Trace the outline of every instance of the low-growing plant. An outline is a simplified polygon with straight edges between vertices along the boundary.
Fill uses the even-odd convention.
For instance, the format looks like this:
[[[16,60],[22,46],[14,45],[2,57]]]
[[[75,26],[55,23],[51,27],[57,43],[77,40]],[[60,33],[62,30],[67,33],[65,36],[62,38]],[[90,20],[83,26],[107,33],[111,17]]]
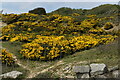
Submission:
[[[108,30],[114,27],[112,23],[111,22],[107,22],[104,26],[104,29],[107,30]]]
[[[1,60],[3,64],[10,65],[8,66],[15,64],[15,59],[13,57],[12,53],[7,52],[6,49],[2,49],[2,53],[0,53],[0,60]]]
[[[35,39],[30,43],[24,44],[23,47],[20,52],[23,56],[24,57],[30,59],[39,60],[37,59],[44,60],[49,60],[60,57],[64,57],[63,56],[72,54],[72,53],[80,50],[87,49],[97,46],[101,44],[105,44],[109,42],[114,40],[115,36],[107,35],[102,35],[98,36],[98,35],[91,34],[89,35],[75,36],[66,38],[65,36],[45,36],[37,35],[37,37],[36,38],[38,39]]]

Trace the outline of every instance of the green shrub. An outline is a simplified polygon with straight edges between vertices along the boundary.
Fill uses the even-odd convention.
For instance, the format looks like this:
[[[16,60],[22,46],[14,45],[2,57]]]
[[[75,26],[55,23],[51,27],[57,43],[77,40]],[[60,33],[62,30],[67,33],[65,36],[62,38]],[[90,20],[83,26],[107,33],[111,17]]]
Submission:
[[[46,12],[44,8],[36,8],[34,9],[29,11],[29,13],[37,14],[42,15],[46,15]]]
[[[2,21],[8,24],[10,24],[17,21],[19,17],[17,14],[3,14],[2,17]]]

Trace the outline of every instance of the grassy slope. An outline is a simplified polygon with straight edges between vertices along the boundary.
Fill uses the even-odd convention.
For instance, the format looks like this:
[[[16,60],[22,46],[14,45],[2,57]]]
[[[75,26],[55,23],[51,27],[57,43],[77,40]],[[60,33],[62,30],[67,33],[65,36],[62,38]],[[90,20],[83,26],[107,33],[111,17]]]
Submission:
[[[116,60],[117,60],[118,52],[118,41],[116,38],[116,40],[106,45],[101,45],[98,47],[93,48],[88,50],[85,50],[80,52],[76,52],[75,54],[67,56],[61,60],[65,60],[63,61],[67,62],[79,61],[90,60],[90,61],[98,59],[104,61],[102,60],[109,61],[107,60],[112,60],[112,62],[113,63],[106,63],[109,65],[115,64],[113,61]],[[19,53],[19,51],[21,47],[22,46],[18,45],[22,43],[14,42],[15,43],[7,42],[3,42],[2,45],[3,47],[7,48],[10,52],[15,54],[17,57],[18,58],[22,60],[23,60],[23,59]],[[44,62],[38,61],[41,63],[46,63]]]
[[[19,78],[23,78],[28,74],[27,71],[27,70],[20,66],[16,65],[8,66],[4,64],[2,64],[1,68],[2,66],[2,74],[5,73],[12,71],[19,71],[23,73],[24,75],[17,77]],[[19,49],[20,49],[20,45],[17,44],[19,43],[15,43],[11,45],[11,44],[8,43],[10,42],[2,42],[2,47],[7,49],[9,52],[13,53],[13,52],[18,54],[14,54],[16,55],[20,58],[21,57],[18,53]],[[1,41],[0,43],[1,45]]]
[[[64,58],[60,60],[63,61],[64,64],[62,64],[58,66],[55,67],[47,72],[46,72],[42,74],[38,74],[40,75],[36,76],[36,78],[46,78],[46,77],[50,78],[50,76],[55,76],[56,79],[56,77],[60,77],[59,75],[63,74],[67,76],[72,75],[70,74],[74,75],[74,74],[71,69],[71,72],[67,72],[67,73],[63,70],[70,65],[71,65],[72,68],[74,65],[86,65],[92,63],[104,63],[109,67],[115,66],[118,65],[118,59],[119,61],[118,54],[118,39],[114,40],[116,41],[110,43],[106,45],[102,45],[98,47],[93,48],[88,50],[80,51],[82,52],[76,52],[75,54],[67,56]]]
[[[92,49],[79,52],[77,52],[74,54],[69,56],[64,59],[63,60],[67,62],[71,62],[71,63],[75,61],[77,62],[82,61],[86,61],[86,60],[90,62],[87,64],[95,62],[102,63],[104,63],[108,65],[109,66],[113,66],[118,64],[118,41],[117,40],[115,41],[110,43],[106,45],[101,45],[98,47],[92,48]]]
[[[21,50],[21,44],[23,43],[18,42],[14,42],[14,43],[8,41],[2,42],[2,47],[8,49],[6,50],[14,54],[17,58],[18,59],[21,61],[21,65],[22,63],[25,67],[26,65],[28,69],[29,68],[31,71],[35,72],[40,71],[55,64],[57,61],[58,60],[54,61],[45,62],[43,61],[33,61],[26,59],[22,58],[22,57],[19,53],[20,48]],[[23,76],[22,77],[22,78],[26,76],[28,74],[25,73],[29,73],[29,72],[21,67],[17,66],[7,67],[9,66],[3,65],[2,68],[2,73],[5,73],[10,71],[17,70],[21,72],[23,72],[23,74],[27,74]]]
[[[25,77],[28,73],[29,72],[25,69],[21,67],[16,65],[11,67],[10,65],[10,67],[5,65],[2,65],[2,73],[6,73],[12,71],[19,71],[23,73],[24,75],[17,77],[20,78],[25,78]]]
[[[100,16],[104,16],[105,17],[110,15],[113,16],[113,14],[118,13],[118,10],[120,6],[118,5],[104,4],[106,5],[101,5],[93,8],[91,9],[74,9],[66,7],[63,7],[51,12],[51,13],[48,14],[55,14],[66,15],[70,15],[74,13],[79,13],[77,14],[84,15],[95,14]]]
[[[66,56],[65,58],[59,60],[53,61],[43,62],[45,61],[32,61],[24,59],[23,59],[19,53],[19,51],[21,47],[21,44],[23,43],[15,42],[14,43],[8,42],[3,42],[2,45],[5,49],[6,48],[10,52],[17,56],[18,60],[19,58],[20,60],[22,63],[22,64],[26,66],[30,69],[35,72],[40,71],[44,69],[53,65],[54,65],[61,60],[65,63],[64,65],[60,65],[56,67],[55,66],[53,70],[56,71],[57,69],[60,70],[63,66],[64,68],[67,64],[78,65],[84,64],[97,63],[104,63],[108,65],[109,66],[119,65],[118,64],[118,42],[117,40],[115,41],[110,43],[106,45],[102,45],[98,47],[93,48],[88,50],[86,50],[79,52],[74,53],[76,54]],[[14,67],[10,67],[3,65],[2,68],[2,72],[4,73],[14,70],[23,71],[21,72],[26,73],[26,70],[20,67],[15,66],[17,67],[12,66]],[[44,74],[43,73],[41,77],[44,77],[42,76],[46,77],[46,75],[47,74],[48,75],[50,75],[50,73],[48,73]],[[37,76],[35,77],[39,77],[41,76]],[[93,11],[94,13],[94,10]]]
[[[59,60],[53,61],[43,62],[45,61],[36,61],[26,60],[20,57],[22,56],[18,53],[20,48],[21,48],[20,45],[17,44],[22,44],[17,42],[15,43],[8,42],[4,42],[3,41],[2,46],[6,48],[11,52],[17,56],[17,58],[21,60],[22,64],[27,66],[27,67],[35,72],[41,71],[42,70],[46,68],[56,64],[57,62],[61,60],[62,61],[66,64],[62,65],[60,65],[56,67],[55,67],[52,69],[50,70],[60,70],[60,68],[64,67],[68,64],[76,65],[80,65],[94,63],[104,63],[108,65],[109,66],[114,66],[118,64],[118,40],[116,39],[115,41],[110,43],[106,45],[102,45],[98,47],[93,48],[88,50],[85,50],[80,52],[76,52],[75,54],[67,56],[64,58]],[[13,70],[24,71],[24,69],[20,68],[21,69],[15,68]],[[3,71],[6,71],[7,72],[7,67],[3,67]],[[13,69],[9,69],[8,71],[11,70]],[[42,75],[46,75],[44,74],[39,74]],[[51,73],[47,73],[45,74],[49,74]]]

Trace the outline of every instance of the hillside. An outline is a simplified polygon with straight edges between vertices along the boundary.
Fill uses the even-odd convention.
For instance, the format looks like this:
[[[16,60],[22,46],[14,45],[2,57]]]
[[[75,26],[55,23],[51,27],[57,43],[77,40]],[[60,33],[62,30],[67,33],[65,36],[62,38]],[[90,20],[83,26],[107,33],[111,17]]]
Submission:
[[[90,9],[74,9],[66,7],[63,7],[51,12],[51,13],[48,14],[58,14],[66,16],[70,15],[74,13],[77,13],[81,15],[87,15],[87,14],[91,15],[89,14],[94,15],[104,15],[104,17],[106,13],[106,17],[108,15],[117,14],[118,12],[118,10],[120,7],[119,5],[105,4],[106,5],[101,5],[97,7]]]
[[[1,15],[2,15],[2,20],[5,25],[1,27],[2,31],[0,38],[3,48],[1,46],[2,53],[0,53],[3,68],[3,72],[2,73],[9,71],[17,69],[17,70],[22,72],[26,75],[22,76],[19,77],[23,78],[34,78],[34,77],[38,78],[42,77],[46,78],[46,77],[50,78],[54,77],[55,78],[57,77],[64,78],[68,75],[74,76],[74,73],[72,71],[68,72],[64,72],[62,69],[67,65],[71,65],[71,67],[75,65],[80,65],[84,64],[84,65],[96,62],[97,63],[104,63],[108,65],[109,66],[114,66],[118,64],[117,50],[117,43],[120,34],[118,28],[119,30],[118,14],[119,16],[118,9],[119,5],[115,5],[105,4],[107,5],[102,5],[92,9],[88,10],[81,9],[61,8],[50,13],[45,13],[45,10],[43,16],[41,12],[39,15],[39,12],[41,11],[33,12],[37,10],[30,11],[30,13],[15,14],[0,14]],[[16,68],[12,69],[12,67]],[[60,73],[60,72],[60,71],[64,73]],[[42,10],[44,10],[43,7]],[[37,8],[40,9],[42,8]]]
[[[77,20],[81,21],[81,18],[86,19],[85,15],[97,15],[97,17],[102,17],[115,16],[114,20],[111,21],[117,24],[118,24],[117,20],[118,22],[118,17],[117,16],[119,13],[120,6],[119,5],[105,4],[106,5],[101,5],[97,7],[90,9],[73,9],[65,7],[60,8],[54,11],[53,11],[50,13],[48,14],[58,14],[66,16],[70,16],[75,14],[74,13],[80,14],[79,15],[77,15],[76,19],[77,17]]]

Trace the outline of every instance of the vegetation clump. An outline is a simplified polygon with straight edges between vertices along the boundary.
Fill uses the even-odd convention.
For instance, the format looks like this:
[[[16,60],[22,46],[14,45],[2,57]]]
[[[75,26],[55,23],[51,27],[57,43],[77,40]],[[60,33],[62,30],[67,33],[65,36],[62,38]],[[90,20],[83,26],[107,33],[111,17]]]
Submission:
[[[98,37],[98,36],[92,34],[90,35],[77,36],[66,38],[64,37],[66,36],[43,36],[37,35],[37,39],[35,39],[30,43],[24,44],[22,50],[20,52],[23,56],[29,59],[36,59],[45,60],[49,60],[59,57],[63,57],[63,56],[72,54],[72,53],[77,51],[91,48],[97,46],[101,44],[105,44],[109,42],[114,40],[115,36],[108,35],[104,36],[106,35],[102,35]],[[94,37],[96,36],[96,38]]]
[[[78,10],[67,8],[62,8],[60,9],[55,12],[51,12],[51,14],[46,14],[45,10],[43,8],[39,8],[29,11],[29,13],[15,14],[3,14],[3,21],[9,24],[8,25],[3,27],[2,28],[2,35],[0,39],[5,41],[16,42],[14,41],[22,42],[24,43],[20,52],[24,58],[26,58],[34,60],[51,60],[68,55],[75,53],[75,52],[83,50],[92,48],[96,46],[98,46],[102,44],[106,44],[112,41],[116,38],[116,35],[114,34],[110,34],[106,32],[102,29],[101,22],[102,24],[106,23],[104,26],[104,29],[108,30],[112,28],[113,28],[113,24],[109,22],[108,21],[114,19],[115,16],[109,16],[105,17],[103,16],[99,17],[99,15],[93,14],[87,14],[90,11],[84,10]],[[62,9],[63,9],[63,13],[65,11],[65,15],[56,13]],[[83,16],[82,12],[80,13],[77,12],[79,11],[83,11],[85,13]],[[67,12],[66,11],[71,11],[72,9],[72,12],[71,13]],[[91,10],[94,11],[94,9]],[[66,14],[68,14],[70,15],[66,15]]]
[[[104,26],[104,29],[107,30],[112,29],[114,27],[112,23],[111,22],[107,22]]]
[[[46,15],[46,12],[44,8],[36,8],[34,9],[29,11],[29,13],[37,14],[42,15]]]
[[[2,63],[10,66],[14,64],[15,63],[15,59],[13,57],[12,53],[7,52],[6,49],[2,49],[2,53],[0,53],[0,60]]]

